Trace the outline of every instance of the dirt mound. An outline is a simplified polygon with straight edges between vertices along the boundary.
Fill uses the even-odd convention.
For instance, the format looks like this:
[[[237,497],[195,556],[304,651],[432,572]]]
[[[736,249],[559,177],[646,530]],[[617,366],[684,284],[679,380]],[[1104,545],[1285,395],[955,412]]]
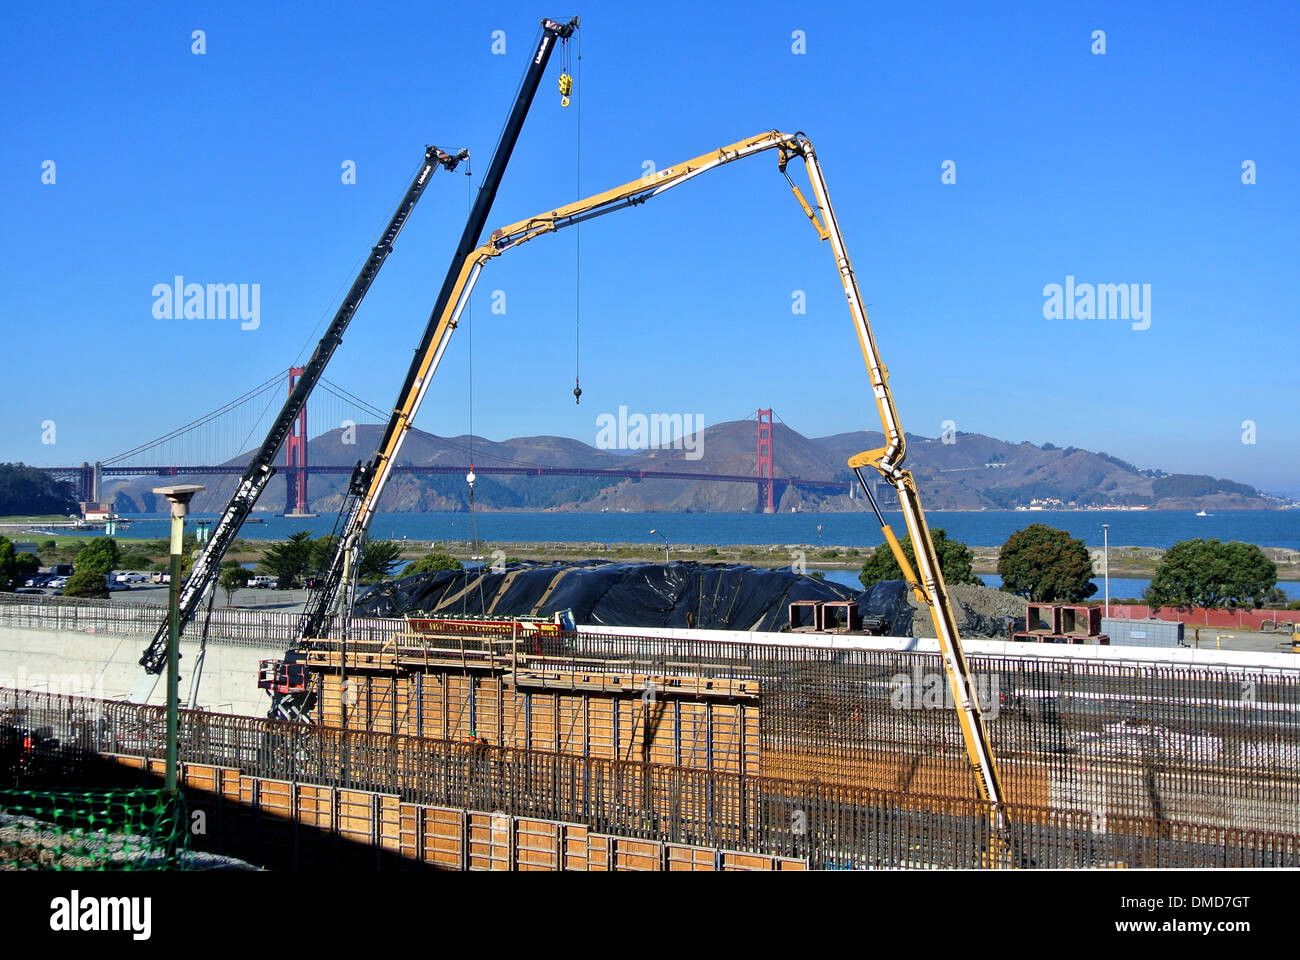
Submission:
[[[984,586],[960,584],[947,587],[958,623],[958,629],[962,636],[989,637],[1007,637],[1012,629],[1023,628],[1025,613],[1025,602],[1023,598]],[[914,609],[909,633],[899,634],[917,637],[935,637],[935,632],[928,607],[920,604],[908,590],[907,601]]]

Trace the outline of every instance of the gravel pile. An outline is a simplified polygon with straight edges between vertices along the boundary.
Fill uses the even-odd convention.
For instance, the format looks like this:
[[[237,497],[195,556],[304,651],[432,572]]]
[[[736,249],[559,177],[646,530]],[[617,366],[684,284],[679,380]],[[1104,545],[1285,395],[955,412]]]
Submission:
[[[1025,602],[1023,598],[984,586],[960,584],[948,586],[948,592],[954,606],[961,636],[990,637],[1008,637],[1011,630],[1023,628],[1025,613]],[[935,633],[928,606],[919,603],[908,590],[907,601],[914,608],[910,633],[904,634],[916,637],[935,637]]]

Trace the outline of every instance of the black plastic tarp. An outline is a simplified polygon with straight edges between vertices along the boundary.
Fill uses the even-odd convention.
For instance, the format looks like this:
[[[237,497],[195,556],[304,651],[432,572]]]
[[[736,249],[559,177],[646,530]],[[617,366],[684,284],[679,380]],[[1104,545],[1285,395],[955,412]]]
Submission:
[[[568,608],[579,624],[637,627],[691,627],[749,630],[778,630],[787,621],[788,603],[798,600],[841,600],[858,598],[858,591],[789,570],[681,561],[665,564],[643,563],[600,563],[595,561],[563,564],[514,564],[501,573],[483,569],[464,571],[439,571],[408,577],[372,588],[358,601],[356,613],[365,616],[390,616],[421,613],[493,614],[501,617],[550,614]]]

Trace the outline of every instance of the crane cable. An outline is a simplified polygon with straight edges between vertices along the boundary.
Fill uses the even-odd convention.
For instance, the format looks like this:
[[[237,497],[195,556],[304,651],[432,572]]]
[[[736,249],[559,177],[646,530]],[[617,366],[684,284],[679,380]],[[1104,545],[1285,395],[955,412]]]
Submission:
[[[575,398],[575,404],[580,404],[582,390],[580,384],[580,364],[581,252],[580,238],[581,222],[575,224],[575,387],[573,391]],[[579,94],[576,113],[575,164],[576,195],[581,200],[581,120],[582,116],[581,91],[581,35],[579,31],[577,42],[577,66]],[[569,76],[569,48],[566,40],[564,45],[565,67],[561,79],[562,105],[567,107],[569,100],[568,93],[572,86],[572,81],[566,86],[565,81]]]
[[[476,506],[474,492],[476,477],[474,471],[474,419],[473,363],[472,340],[472,304],[467,297],[463,313],[466,331],[467,351],[468,417],[469,422],[468,437],[469,446],[470,468],[466,478],[469,487],[468,502],[470,544],[472,553],[477,553],[477,541]],[[473,196],[471,171],[467,166],[467,213],[472,208]]]

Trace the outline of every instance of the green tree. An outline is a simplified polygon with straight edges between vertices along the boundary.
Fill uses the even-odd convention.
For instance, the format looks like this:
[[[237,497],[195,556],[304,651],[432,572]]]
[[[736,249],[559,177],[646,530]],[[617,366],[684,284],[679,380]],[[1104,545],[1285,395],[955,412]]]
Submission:
[[[115,539],[110,536],[90,542],[77,553],[74,566],[77,571],[84,569],[93,569],[99,572],[102,576],[107,574],[117,567],[121,559],[120,549]]]
[[[949,584],[982,584],[982,580],[974,574],[972,566],[973,554],[964,542],[948,539],[945,529],[935,528],[930,533],[945,581]],[[889,547],[882,544],[864,563],[859,578],[866,589],[881,581],[903,579],[902,570]],[[905,556],[916,571],[916,560],[910,534],[902,539],[900,543]]]
[[[431,572],[442,570],[463,570],[463,564],[455,558],[445,553],[437,552],[431,552],[409,564],[402,570],[401,576],[408,576],[413,574]]]
[[[219,578],[219,585],[226,595],[227,607],[232,605],[235,591],[246,586],[248,578],[248,572],[238,563],[234,561],[226,561],[222,566]]]
[[[1091,582],[1092,570],[1090,554],[1083,540],[1069,537],[1068,532],[1042,524],[1033,524],[1012,534],[1001,548],[997,569],[1002,581],[1002,590],[1036,602],[1078,602],[1096,593],[1096,586]]]
[[[327,534],[312,541],[309,562],[309,572],[316,576],[323,576],[327,574],[337,548],[338,539],[335,535]]]
[[[39,559],[36,555],[24,552],[16,555],[15,560],[15,568],[18,579],[23,580],[38,572],[40,568],[40,563]]]
[[[389,579],[401,561],[402,548],[400,542],[371,540],[366,543],[359,566],[358,579],[360,583],[369,584]]]
[[[96,598],[105,598],[109,595],[106,582],[106,572],[92,566],[79,567],[69,579],[63,588],[63,595],[67,597]]]
[[[0,590],[7,591],[13,589],[18,577],[17,562],[13,543],[7,538],[0,536]]]
[[[1151,606],[1205,607],[1232,606],[1262,606],[1268,593],[1277,583],[1276,565],[1257,546],[1237,541],[1223,543],[1216,539],[1197,539],[1177,542],[1167,551],[1143,596],[1144,602]]]
[[[259,563],[260,567],[277,578],[282,586],[291,587],[299,584],[302,577],[310,568],[312,553],[312,543],[310,531],[300,531],[290,535],[286,542],[274,545],[265,551]]]

